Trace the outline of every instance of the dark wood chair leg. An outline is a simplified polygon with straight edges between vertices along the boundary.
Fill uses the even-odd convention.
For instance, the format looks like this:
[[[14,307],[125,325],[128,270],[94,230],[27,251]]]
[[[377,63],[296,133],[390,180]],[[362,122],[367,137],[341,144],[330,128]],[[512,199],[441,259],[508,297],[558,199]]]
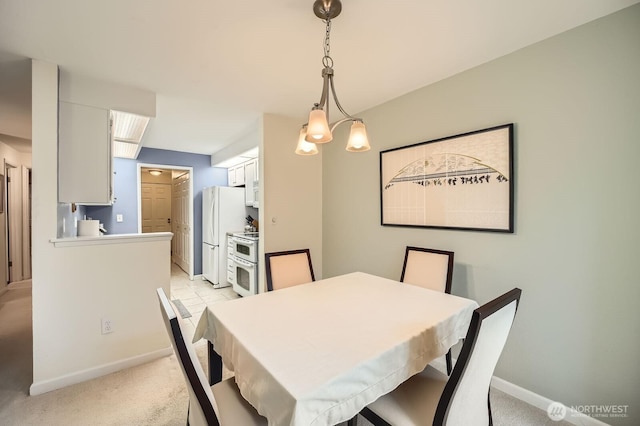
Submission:
[[[209,380],[209,384],[213,385],[222,381],[222,361],[220,356],[215,351],[212,343],[208,341],[207,343],[208,351],[208,358]]]
[[[447,375],[449,375],[450,377],[452,370],[452,359],[451,350],[449,350],[446,355],[446,359]]]
[[[347,426],[357,426],[357,415],[351,419],[347,421]]]
[[[366,406],[359,414],[366,419],[375,426],[393,426],[380,417],[375,413],[368,408]]]

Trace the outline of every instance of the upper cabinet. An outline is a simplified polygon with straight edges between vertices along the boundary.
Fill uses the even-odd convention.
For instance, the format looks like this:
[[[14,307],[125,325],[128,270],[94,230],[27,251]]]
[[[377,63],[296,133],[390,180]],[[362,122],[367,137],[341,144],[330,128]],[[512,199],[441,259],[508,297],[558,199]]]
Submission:
[[[95,205],[109,205],[113,203],[112,145],[113,145],[111,112],[108,110],[74,103],[59,101],[58,171],[59,183],[59,191],[58,198],[59,202]]]
[[[245,205],[258,208],[258,178],[259,174],[258,167],[258,158],[253,158],[235,166],[228,168],[228,186],[245,186]]]
[[[258,208],[258,160],[259,159],[255,158],[244,163],[245,189],[245,205]]]
[[[244,162],[235,166],[228,168],[228,186],[245,186],[245,171]]]

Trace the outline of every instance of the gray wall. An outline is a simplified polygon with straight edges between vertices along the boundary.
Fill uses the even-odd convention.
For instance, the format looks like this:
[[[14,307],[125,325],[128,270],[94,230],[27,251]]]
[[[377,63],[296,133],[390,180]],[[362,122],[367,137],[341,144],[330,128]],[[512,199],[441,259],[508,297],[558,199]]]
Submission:
[[[261,191],[260,198],[260,226],[262,251],[266,253],[271,252],[304,248],[309,248],[316,279],[322,279],[322,231],[323,227],[322,206],[322,155],[299,156],[294,153],[301,122],[293,118],[272,114],[264,114],[261,121],[260,172]],[[261,265],[261,288],[264,289],[264,261]]]
[[[636,424],[640,416],[640,332],[640,276],[638,256],[640,204],[639,170],[640,150],[640,4],[390,101],[362,114],[368,127],[372,150],[363,154],[344,153],[347,125],[323,151],[323,272],[326,277],[357,270],[394,278],[400,275],[405,245],[416,245],[456,251],[452,293],[470,297],[483,303],[515,286],[523,289],[521,309],[495,375],[548,398],[570,405],[595,404],[629,404],[628,419],[602,419],[613,424]],[[384,227],[380,225],[379,151],[511,122],[515,122],[515,234],[504,234],[416,228]]]

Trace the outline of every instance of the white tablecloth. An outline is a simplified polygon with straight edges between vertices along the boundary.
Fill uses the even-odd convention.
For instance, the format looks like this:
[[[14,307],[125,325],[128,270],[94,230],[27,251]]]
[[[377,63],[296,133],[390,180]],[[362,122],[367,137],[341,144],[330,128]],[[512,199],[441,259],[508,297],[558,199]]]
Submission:
[[[350,419],[363,408],[413,375],[423,370],[430,361],[445,354],[449,348],[466,335],[472,312],[479,305],[474,301],[363,273],[357,272],[298,286],[208,306],[201,317],[195,332],[194,342],[203,337],[212,342],[226,367],[233,370],[242,395],[273,425],[332,425]]]

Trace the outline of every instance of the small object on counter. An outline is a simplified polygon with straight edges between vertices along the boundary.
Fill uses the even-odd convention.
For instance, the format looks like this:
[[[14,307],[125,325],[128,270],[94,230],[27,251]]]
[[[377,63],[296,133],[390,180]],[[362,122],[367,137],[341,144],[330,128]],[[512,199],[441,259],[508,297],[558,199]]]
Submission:
[[[94,220],[87,219],[83,220],[79,220],[77,230],[77,236],[89,236],[96,237],[100,235],[99,230],[99,220]]]
[[[248,215],[245,219],[247,224],[244,228],[245,232],[256,232],[257,230],[257,220],[253,219],[252,216]]]

